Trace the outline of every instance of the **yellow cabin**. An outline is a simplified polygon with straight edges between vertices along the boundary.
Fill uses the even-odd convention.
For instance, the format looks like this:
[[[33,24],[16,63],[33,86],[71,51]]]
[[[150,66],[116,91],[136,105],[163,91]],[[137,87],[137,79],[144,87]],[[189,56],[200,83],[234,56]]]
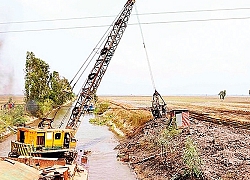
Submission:
[[[35,128],[19,127],[17,131],[17,140],[11,142],[11,151],[13,152],[14,148],[20,155],[26,156],[30,155],[39,154],[34,156],[36,156],[48,157],[53,155],[55,157],[61,156],[66,151],[64,150],[75,149],[76,145],[76,140],[74,136],[75,132],[74,130],[68,129],[43,129]],[[61,155],[56,155],[56,153],[59,154],[61,153]]]

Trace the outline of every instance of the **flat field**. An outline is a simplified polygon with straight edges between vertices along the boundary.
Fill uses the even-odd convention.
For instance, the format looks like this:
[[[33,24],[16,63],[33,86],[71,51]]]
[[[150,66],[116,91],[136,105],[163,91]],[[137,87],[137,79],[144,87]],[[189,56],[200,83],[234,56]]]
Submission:
[[[177,109],[188,109],[189,111],[196,112],[202,114],[206,114],[213,118],[220,118],[228,120],[234,120],[244,122],[250,122],[250,96],[226,96],[225,100],[220,100],[218,96],[164,96],[163,98],[167,104],[168,110]],[[134,107],[151,107],[152,97],[150,96],[101,96],[101,98],[108,99],[120,103],[129,104]]]
[[[8,103],[9,99],[12,98],[12,101],[16,104],[24,104],[24,96],[20,95],[0,95],[0,106],[4,105],[4,104]]]
[[[226,96],[225,100],[220,100],[218,96],[163,96],[163,98],[167,104],[168,110],[177,109],[188,109],[189,111],[208,114],[211,118],[223,118],[229,120],[234,120],[244,122],[250,122],[250,96]],[[101,96],[98,98],[111,100],[118,103],[131,105],[131,106],[140,108],[143,107],[151,107],[152,97],[150,96]],[[0,95],[0,106],[1,106],[8,102],[11,97],[15,104],[24,104],[24,96],[18,95],[20,96],[14,95]]]

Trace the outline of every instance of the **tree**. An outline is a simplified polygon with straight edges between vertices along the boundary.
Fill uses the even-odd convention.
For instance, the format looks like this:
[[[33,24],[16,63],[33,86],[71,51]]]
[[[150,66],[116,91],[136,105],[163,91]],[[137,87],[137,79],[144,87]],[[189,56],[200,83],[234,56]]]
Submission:
[[[36,58],[33,52],[27,52],[26,60],[25,75],[25,94],[26,98],[25,99],[28,111],[32,113],[32,114],[36,116],[41,117],[50,112],[53,108],[61,105],[67,101],[73,99],[73,94],[71,91],[71,86],[66,78],[60,78],[59,72],[53,71],[51,74],[49,70],[49,65],[44,61],[38,58]]]
[[[50,89],[50,96],[49,96],[51,100],[53,100],[55,106],[61,105],[67,101],[72,99],[73,95],[71,91],[71,87],[67,79],[63,77],[64,78],[60,78],[59,73],[55,71],[52,72],[50,76],[50,83],[49,81]]]
[[[33,100],[39,102],[43,101],[46,97],[48,95],[49,89],[48,85],[49,77],[49,65],[44,61],[40,59],[36,58],[33,52],[27,52],[26,58],[25,75],[25,90],[26,102]]]
[[[226,95],[226,90],[222,91],[220,91],[218,95],[220,96],[220,99],[224,100],[224,99]]]

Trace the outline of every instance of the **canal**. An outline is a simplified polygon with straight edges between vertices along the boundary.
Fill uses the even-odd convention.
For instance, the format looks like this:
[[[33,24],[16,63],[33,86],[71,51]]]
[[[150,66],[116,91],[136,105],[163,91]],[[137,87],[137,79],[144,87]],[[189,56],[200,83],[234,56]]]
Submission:
[[[127,164],[116,160],[117,152],[114,148],[118,145],[118,140],[116,136],[112,132],[108,130],[108,127],[104,126],[99,126],[93,125],[89,123],[89,119],[95,116],[92,114],[87,114],[81,118],[81,122],[82,121],[76,134],[77,142],[77,150],[88,150],[92,152],[88,156],[88,162],[86,166],[89,172],[89,180],[100,180],[98,179],[107,180],[135,180],[136,178],[134,174],[130,169]],[[0,143],[0,156],[7,156],[10,149],[10,141],[15,139],[15,135],[10,136],[4,141]],[[60,123],[64,115],[67,110],[63,108],[57,115],[53,124],[53,127],[57,127]],[[37,125],[37,122],[33,123]]]

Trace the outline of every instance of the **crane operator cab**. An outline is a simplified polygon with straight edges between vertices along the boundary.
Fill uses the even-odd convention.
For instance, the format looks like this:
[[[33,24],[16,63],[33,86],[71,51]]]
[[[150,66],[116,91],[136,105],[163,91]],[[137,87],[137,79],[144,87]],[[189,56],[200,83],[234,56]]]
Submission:
[[[69,151],[70,150],[74,150],[76,146],[76,140],[74,136],[75,132],[74,130],[70,129],[43,129],[37,128],[19,127],[17,131],[17,140],[11,142],[11,152],[14,152],[19,155],[26,156],[50,157],[55,157],[59,158],[64,156],[65,152]]]

